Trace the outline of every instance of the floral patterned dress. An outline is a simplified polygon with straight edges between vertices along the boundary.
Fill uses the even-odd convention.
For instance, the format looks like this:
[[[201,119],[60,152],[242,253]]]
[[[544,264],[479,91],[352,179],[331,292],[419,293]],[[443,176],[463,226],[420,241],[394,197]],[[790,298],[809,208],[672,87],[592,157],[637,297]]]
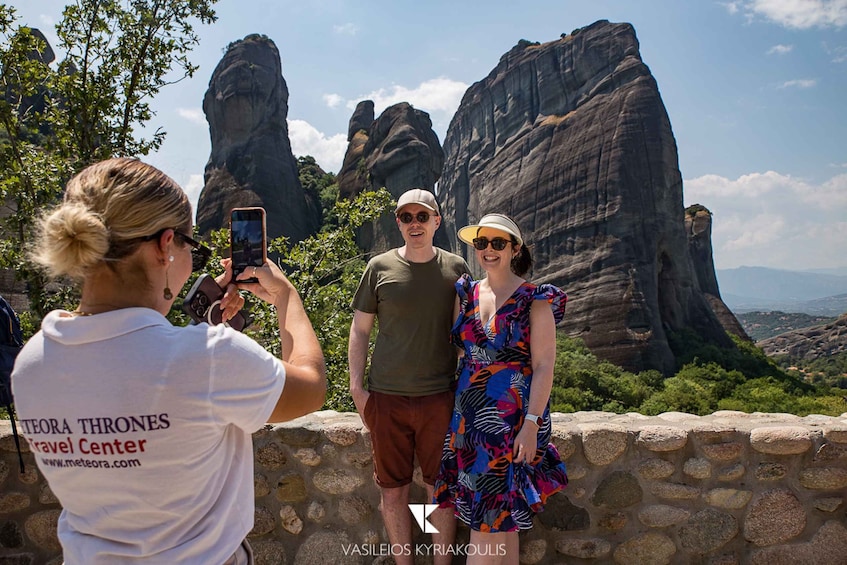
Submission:
[[[473,529],[484,532],[510,532],[531,528],[534,514],[541,511],[548,497],[564,488],[567,483],[566,469],[554,445],[550,444],[551,430],[549,402],[542,415],[544,422],[538,432],[536,453],[531,463],[512,464],[514,442],[526,415],[532,379],[530,340],[530,308],[534,300],[545,300],[551,305],[556,323],[563,318],[567,296],[555,286],[523,283],[486,324],[479,317],[479,282],[464,274],[456,284],[460,305],[460,314],[452,329],[452,341],[465,351],[458,368],[458,385],[453,416],[443,449],[441,469],[435,485],[435,503],[442,507],[455,506],[456,516]]]

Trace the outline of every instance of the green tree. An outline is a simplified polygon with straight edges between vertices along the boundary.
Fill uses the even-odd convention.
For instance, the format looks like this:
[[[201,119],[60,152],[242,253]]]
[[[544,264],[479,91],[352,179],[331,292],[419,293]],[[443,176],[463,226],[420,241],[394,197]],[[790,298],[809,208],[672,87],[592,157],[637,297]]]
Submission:
[[[77,0],[67,5],[56,31],[60,43],[54,48],[65,56],[55,69],[30,55],[45,48],[25,26],[16,25],[15,9],[0,3],[0,78],[6,96],[0,101],[0,157],[2,197],[13,211],[4,221],[1,267],[14,269],[17,277],[28,282],[31,308],[38,315],[73,298],[67,289],[51,298],[46,292],[46,280],[26,259],[24,252],[31,240],[35,219],[45,208],[57,202],[69,177],[90,163],[110,157],[145,155],[160,147],[166,133],[159,127],[148,139],[138,133],[154,117],[150,103],[163,87],[193,75],[197,67],[187,59],[198,38],[193,27],[197,21],[208,25],[216,19],[212,6],[217,0]]]

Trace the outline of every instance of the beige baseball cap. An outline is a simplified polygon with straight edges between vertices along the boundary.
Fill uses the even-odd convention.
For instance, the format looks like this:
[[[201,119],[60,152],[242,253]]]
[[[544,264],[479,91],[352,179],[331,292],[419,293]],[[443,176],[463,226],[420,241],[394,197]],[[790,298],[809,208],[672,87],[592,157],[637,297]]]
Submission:
[[[425,207],[438,214],[440,213],[437,202],[433,193],[425,189],[417,188],[406,191],[400,196],[395,210],[395,214],[399,212],[403,207],[412,204],[418,204]]]
[[[466,226],[458,230],[458,237],[464,242],[471,245],[480,228],[487,227],[503,231],[515,237],[519,245],[523,245],[523,239],[520,231],[516,223],[506,216],[502,214],[493,213],[487,214],[476,224]]]

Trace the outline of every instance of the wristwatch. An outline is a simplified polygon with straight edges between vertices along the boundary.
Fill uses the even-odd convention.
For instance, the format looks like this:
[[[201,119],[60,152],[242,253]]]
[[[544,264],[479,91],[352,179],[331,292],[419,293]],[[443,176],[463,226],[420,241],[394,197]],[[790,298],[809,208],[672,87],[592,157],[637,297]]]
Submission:
[[[525,420],[528,421],[535,423],[539,428],[543,425],[543,420],[541,416],[536,415],[528,413],[525,417]]]

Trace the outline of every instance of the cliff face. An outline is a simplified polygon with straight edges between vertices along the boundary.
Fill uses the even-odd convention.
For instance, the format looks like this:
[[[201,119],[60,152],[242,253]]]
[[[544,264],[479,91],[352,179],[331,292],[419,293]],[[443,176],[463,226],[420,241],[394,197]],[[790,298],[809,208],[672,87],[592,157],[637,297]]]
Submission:
[[[203,102],[203,109],[209,123],[211,139],[211,154],[205,170],[205,185],[198,202],[197,223],[202,233],[228,226],[230,210],[234,207],[263,206],[267,212],[268,237],[288,236],[292,241],[299,241],[316,232],[320,225],[320,206],[314,197],[305,193],[298,178],[296,161],[291,151],[286,120],[288,111],[288,88],[282,75],[279,52],[272,41],[262,36],[251,35],[232,44],[214,71]]]
[[[359,103],[350,121],[348,132],[348,147],[342,168],[338,176],[339,192],[342,197],[351,198],[366,190],[374,190],[384,187],[396,198],[410,188],[424,188],[432,191],[441,174],[445,156],[437,136],[433,130],[429,115],[404,102],[386,108],[379,117],[374,120],[374,105],[370,100]],[[359,234],[358,243],[367,251],[379,252],[404,244],[391,214],[386,214],[372,226],[365,226]]]
[[[674,358],[667,341],[668,331],[689,328],[710,341],[726,347],[732,344],[706,301],[691,260],[683,220],[682,184],[675,141],[655,80],[641,58],[633,26],[602,21],[542,46],[522,41],[506,54],[489,76],[469,88],[447,132],[444,146],[446,157],[439,193],[446,224],[440,235],[453,248],[469,256],[468,248],[456,240],[456,229],[490,212],[509,213],[524,230],[537,264],[531,279],[561,285],[570,295],[564,327],[571,335],[580,336],[595,354],[634,371],[653,367],[667,373],[675,371]]]

